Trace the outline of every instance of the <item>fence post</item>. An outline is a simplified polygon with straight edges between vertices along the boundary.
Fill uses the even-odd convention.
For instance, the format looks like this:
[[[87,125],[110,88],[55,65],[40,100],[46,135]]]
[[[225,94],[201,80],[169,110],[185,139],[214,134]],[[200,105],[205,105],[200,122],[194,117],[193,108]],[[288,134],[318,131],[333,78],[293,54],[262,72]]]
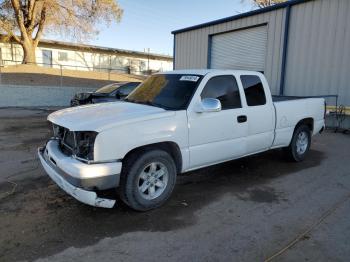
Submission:
[[[61,78],[63,78],[62,65],[60,65],[60,86],[62,89],[62,83],[63,79]]]

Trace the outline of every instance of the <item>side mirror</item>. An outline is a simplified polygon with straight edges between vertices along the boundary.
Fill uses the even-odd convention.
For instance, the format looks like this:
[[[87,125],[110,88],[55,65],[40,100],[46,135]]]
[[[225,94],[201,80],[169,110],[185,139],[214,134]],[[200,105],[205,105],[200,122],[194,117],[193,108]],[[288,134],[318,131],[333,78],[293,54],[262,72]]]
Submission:
[[[221,111],[221,103],[218,99],[212,98],[204,98],[198,104],[195,111],[198,113],[213,112],[217,112]]]

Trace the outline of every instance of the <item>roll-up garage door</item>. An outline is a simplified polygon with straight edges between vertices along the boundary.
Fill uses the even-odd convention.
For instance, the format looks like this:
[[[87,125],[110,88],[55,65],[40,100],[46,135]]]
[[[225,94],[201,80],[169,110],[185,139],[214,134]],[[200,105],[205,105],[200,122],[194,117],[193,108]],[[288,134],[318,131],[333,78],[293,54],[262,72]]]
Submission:
[[[265,62],[267,43],[267,26],[253,27],[255,28],[244,29],[232,32],[213,35],[211,41],[210,63],[208,67],[218,69],[238,69],[260,71],[264,71],[265,67]]]

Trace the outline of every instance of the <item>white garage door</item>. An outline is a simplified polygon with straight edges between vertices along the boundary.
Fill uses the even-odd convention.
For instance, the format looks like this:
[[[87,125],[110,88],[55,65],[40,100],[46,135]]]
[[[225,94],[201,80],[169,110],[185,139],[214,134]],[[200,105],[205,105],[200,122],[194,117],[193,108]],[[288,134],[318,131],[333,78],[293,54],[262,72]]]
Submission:
[[[265,62],[267,42],[267,26],[261,26],[227,33],[225,33],[212,36],[211,45],[211,51],[210,68],[223,69],[240,69],[247,70],[264,71],[265,67]]]

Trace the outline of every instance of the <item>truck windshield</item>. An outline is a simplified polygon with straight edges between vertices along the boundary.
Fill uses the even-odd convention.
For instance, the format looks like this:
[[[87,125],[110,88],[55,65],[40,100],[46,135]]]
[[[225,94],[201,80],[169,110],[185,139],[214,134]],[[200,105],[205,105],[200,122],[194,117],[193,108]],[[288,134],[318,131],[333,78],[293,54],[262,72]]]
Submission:
[[[117,88],[121,85],[119,85],[115,83],[112,84],[110,84],[102,87],[96,90],[95,93],[106,94],[108,94],[112,92]]]
[[[198,75],[170,74],[158,74],[149,77],[127,97],[125,101],[130,102],[150,105],[163,108],[167,110],[181,110],[186,109],[189,103],[191,98],[202,78],[202,76]]]

